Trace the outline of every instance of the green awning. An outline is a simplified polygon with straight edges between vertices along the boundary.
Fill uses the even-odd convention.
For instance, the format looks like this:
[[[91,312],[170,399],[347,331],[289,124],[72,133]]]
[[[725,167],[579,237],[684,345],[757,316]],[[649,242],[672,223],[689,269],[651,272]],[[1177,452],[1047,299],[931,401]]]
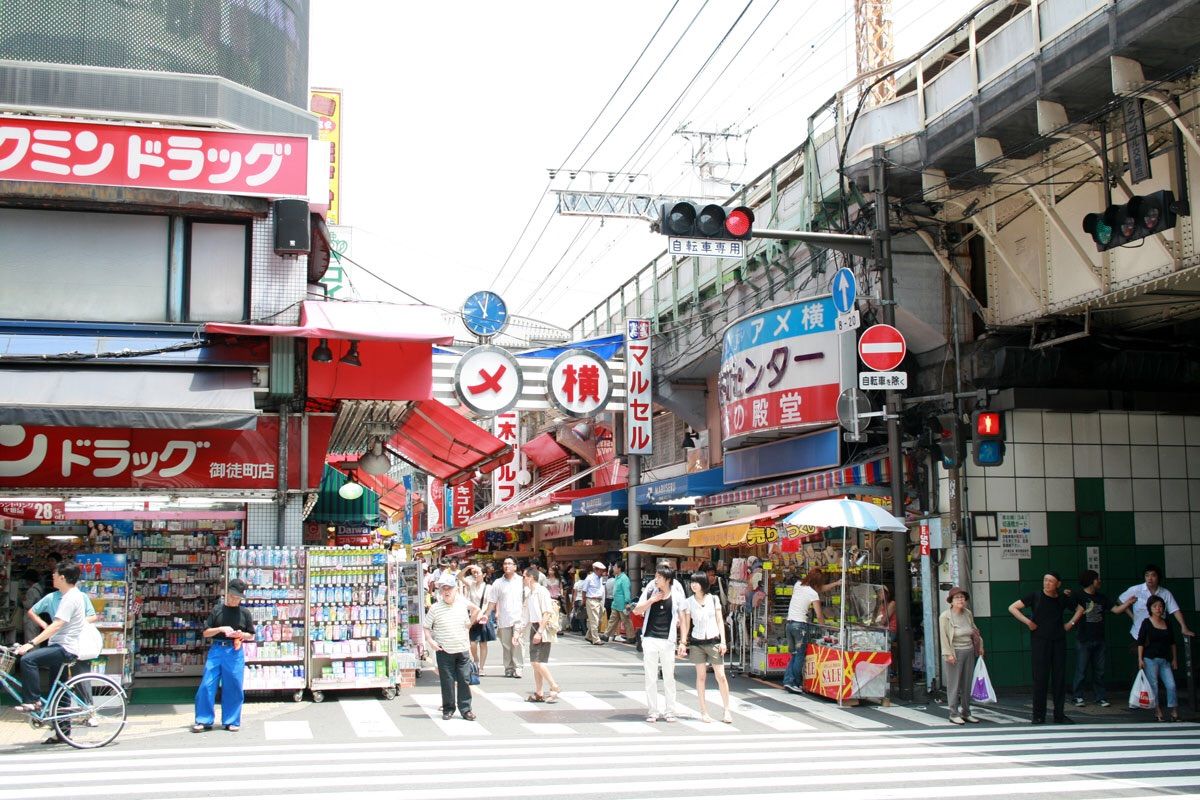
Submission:
[[[357,500],[345,500],[338,494],[338,490],[349,481],[348,477],[327,463],[324,467],[322,480],[318,492],[318,499],[307,520],[324,523],[343,524],[376,524],[380,516],[378,493],[364,486],[363,494]]]

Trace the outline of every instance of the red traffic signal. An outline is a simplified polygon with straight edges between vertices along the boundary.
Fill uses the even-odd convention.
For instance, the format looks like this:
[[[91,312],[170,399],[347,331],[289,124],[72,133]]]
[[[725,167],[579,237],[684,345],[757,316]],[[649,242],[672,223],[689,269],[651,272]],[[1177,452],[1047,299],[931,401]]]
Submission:
[[[747,240],[751,238],[754,219],[754,212],[748,207],[727,208],[710,203],[701,207],[687,201],[681,201],[673,204],[664,204],[660,211],[660,232],[672,237],[729,240]]]
[[[990,437],[1003,436],[1001,416],[998,412],[978,412],[975,417],[975,435],[981,437]]]

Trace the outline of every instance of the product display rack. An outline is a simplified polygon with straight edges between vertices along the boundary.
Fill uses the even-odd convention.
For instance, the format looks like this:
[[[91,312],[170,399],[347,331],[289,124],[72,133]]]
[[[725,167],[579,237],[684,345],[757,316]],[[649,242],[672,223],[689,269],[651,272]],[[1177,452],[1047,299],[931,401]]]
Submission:
[[[133,641],[129,585],[127,581],[123,580],[81,580],[77,586],[92,602],[99,618],[95,624],[103,636],[104,644],[99,657],[91,662],[90,671],[119,677],[120,682],[127,687],[132,683],[134,672],[132,654],[128,646]]]
[[[10,644],[15,642],[18,626],[21,625],[22,617],[17,613],[20,609],[20,598],[16,592],[15,577],[13,573],[13,551],[10,532],[0,531],[0,643]]]
[[[117,545],[126,549],[134,576],[134,591],[141,603],[135,626],[135,658],[134,677],[199,676],[203,673],[206,649],[202,636],[204,622],[222,596],[225,579],[223,572],[223,553],[229,534],[210,531],[165,532],[159,531],[136,531],[128,536],[122,535]]]
[[[246,691],[274,691],[291,692],[293,701],[302,701],[308,678],[307,650],[306,553],[303,547],[239,547],[230,549],[227,554],[223,591],[229,580],[240,577],[248,586],[242,605],[250,611],[255,624],[256,640],[244,644],[246,669],[243,686]]]
[[[419,677],[424,653],[423,625],[425,612],[423,600],[424,571],[421,562],[403,561],[398,554],[388,554],[389,584],[393,588],[394,618],[394,645],[390,663],[392,675],[399,675],[401,670],[414,670]]]
[[[385,700],[396,697],[396,676],[391,667],[396,631],[396,582],[401,570],[392,567],[383,548],[326,548],[309,548],[307,553],[308,681],[315,702],[323,702],[325,690],[382,689]]]

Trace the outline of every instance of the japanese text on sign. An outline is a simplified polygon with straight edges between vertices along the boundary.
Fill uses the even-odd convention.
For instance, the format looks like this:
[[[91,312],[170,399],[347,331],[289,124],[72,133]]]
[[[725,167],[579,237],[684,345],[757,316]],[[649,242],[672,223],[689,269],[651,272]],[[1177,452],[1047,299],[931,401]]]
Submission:
[[[677,238],[671,237],[669,241],[668,248],[671,255],[694,256],[741,259],[746,254],[745,243],[741,241],[735,241],[683,238]]]
[[[865,390],[903,390],[908,389],[907,372],[859,372],[859,388]]]
[[[631,319],[627,321],[626,350],[626,449],[629,453],[643,455],[652,453],[652,398],[651,325],[649,319]]]
[[[304,137],[184,128],[168,128],[0,116],[0,179],[10,180],[184,190],[213,193],[274,197],[307,196],[308,140]]]
[[[511,446],[513,455],[509,461],[493,471],[493,504],[507,503],[515,498],[519,489],[518,483],[520,432],[519,415],[515,410],[497,415],[494,419],[494,435],[506,444]]]
[[[469,481],[452,487],[452,527],[457,528],[465,527],[474,513],[474,481]]]
[[[442,480],[431,476],[428,483],[427,530],[431,533],[442,533],[446,530],[445,507],[445,485]]]
[[[547,372],[547,398],[550,404],[566,415],[578,418],[587,417],[604,410],[612,395],[613,381],[607,363],[592,351],[581,349],[573,349],[565,351],[555,358]]]
[[[726,441],[759,432],[827,424],[837,419],[836,404],[841,387],[841,340],[836,330],[836,316],[831,299],[824,297],[769,309],[736,322],[724,332],[722,350],[722,364],[718,379],[718,398],[721,406],[724,437]]]
[[[1006,559],[1026,559],[1031,558],[1030,528],[1030,513],[1015,512],[1013,513],[1001,513],[997,514],[998,531],[1001,547],[1001,558]]]

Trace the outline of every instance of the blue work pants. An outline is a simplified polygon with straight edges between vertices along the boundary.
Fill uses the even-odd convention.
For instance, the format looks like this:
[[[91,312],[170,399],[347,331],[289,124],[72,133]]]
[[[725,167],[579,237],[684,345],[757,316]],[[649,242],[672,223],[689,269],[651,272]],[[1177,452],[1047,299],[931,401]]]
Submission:
[[[195,723],[203,725],[213,725],[215,720],[215,701],[218,685],[221,689],[222,726],[240,726],[243,701],[244,651],[240,648],[235,649],[231,640],[218,639],[213,641],[207,655],[203,677],[195,698]]]
[[[803,688],[805,660],[808,643],[817,637],[816,627],[811,623],[789,620],[786,624],[786,633],[789,650],[791,657],[783,678],[783,685],[799,688]]]

